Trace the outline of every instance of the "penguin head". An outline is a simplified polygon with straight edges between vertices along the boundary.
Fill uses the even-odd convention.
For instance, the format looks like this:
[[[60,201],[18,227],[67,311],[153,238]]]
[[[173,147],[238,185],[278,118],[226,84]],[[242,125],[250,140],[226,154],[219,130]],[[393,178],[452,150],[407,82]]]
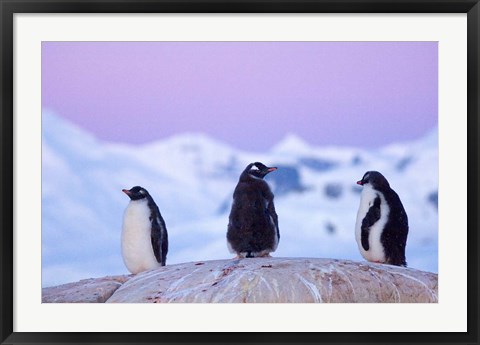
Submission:
[[[248,165],[246,169],[249,175],[255,178],[263,179],[267,174],[273,171],[277,170],[277,167],[268,167],[262,163],[258,162],[256,162]]]
[[[124,189],[121,191],[128,195],[131,200],[139,200],[147,197],[148,195],[148,191],[145,189],[139,186],[134,186],[136,187],[132,187],[130,190]]]
[[[360,185],[364,186],[365,185],[370,184],[374,189],[379,190],[385,189],[390,187],[388,182],[386,178],[380,173],[376,171],[367,171],[364,175],[361,180],[357,181],[357,184]]]

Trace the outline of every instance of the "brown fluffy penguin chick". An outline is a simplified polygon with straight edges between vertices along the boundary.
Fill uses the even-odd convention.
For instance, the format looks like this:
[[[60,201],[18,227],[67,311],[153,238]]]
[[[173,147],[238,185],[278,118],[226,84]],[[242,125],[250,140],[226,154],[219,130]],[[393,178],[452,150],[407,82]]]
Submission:
[[[268,167],[259,162],[255,162],[248,165],[245,170],[241,174],[233,195],[233,203],[229,217],[229,221],[227,233],[227,244],[230,252],[238,254],[236,258],[269,256],[270,253],[275,251],[278,245],[280,237],[278,225],[278,217],[276,213],[273,201],[274,196],[268,184],[263,178],[270,172],[277,170],[277,167]]]

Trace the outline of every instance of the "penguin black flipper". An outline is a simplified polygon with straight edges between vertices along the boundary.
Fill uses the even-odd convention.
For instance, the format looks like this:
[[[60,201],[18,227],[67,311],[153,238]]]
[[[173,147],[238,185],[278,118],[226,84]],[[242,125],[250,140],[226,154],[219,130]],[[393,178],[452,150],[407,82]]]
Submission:
[[[399,266],[407,266],[405,251],[409,228],[408,225],[408,218],[400,199],[395,191],[391,190],[389,192],[384,194],[391,205],[396,205],[391,210],[390,220],[386,225],[381,237],[381,241],[386,250],[387,263]]]
[[[151,236],[151,241],[154,254],[157,261],[159,263],[164,267],[166,263],[166,257],[168,250],[168,234],[166,229],[166,225],[164,221],[156,204],[154,204],[153,199],[151,201],[149,198],[149,203],[151,207],[152,211],[150,216],[150,220],[152,225]]]
[[[273,195],[270,191],[271,197],[269,198],[269,202],[267,206],[267,212],[270,217],[272,220],[275,226],[277,239],[277,243],[279,242],[280,236],[278,222],[278,216],[275,209],[273,201]]]
[[[373,203],[370,207],[362,222],[361,229],[361,243],[364,250],[368,251],[370,247],[369,244],[369,238],[370,228],[379,220],[381,216],[381,212],[380,208],[381,200],[379,196],[377,195]]]
[[[162,265],[165,265],[166,263],[166,259],[168,251],[168,234],[165,230],[163,237],[162,244],[162,262],[161,260]]]
[[[156,260],[164,267],[166,263],[166,258],[168,250],[168,235],[166,231],[164,231],[165,227],[165,223],[160,221],[160,227],[157,222],[151,224],[152,225],[151,240],[152,246]]]

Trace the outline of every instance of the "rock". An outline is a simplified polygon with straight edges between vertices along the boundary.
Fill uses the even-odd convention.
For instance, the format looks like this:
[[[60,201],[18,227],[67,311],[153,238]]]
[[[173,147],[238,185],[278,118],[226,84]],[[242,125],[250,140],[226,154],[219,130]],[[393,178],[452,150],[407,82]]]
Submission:
[[[249,258],[238,260],[220,260],[172,265],[141,273],[130,279],[114,292],[107,302],[112,303],[165,303],[174,302],[225,303],[229,302],[238,303],[311,303],[315,302],[326,303],[423,303],[438,302],[438,278],[437,274],[401,267],[363,262],[356,262],[344,260],[303,258]]]
[[[135,275],[125,276],[116,276],[84,280],[55,287],[44,288],[42,292],[42,303],[140,303],[195,302],[206,303],[219,302],[250,303],[254,302],[269,303],[288,303],[292,302],[305,303],[313,302],[334,303],[390,303],[394,302],[409,303],[415,302],[419,303],[438,302],[438,278],[436,274],[403,267],[343,260],[298,258],[251,258],[238,260],[223,260],[188,263],[167,266]]]
[[[42,291],[42,303],[103,303],[112,296],[112,295],[122,284],[128,280],[131,276],[112,276],[110,277],[86,279],[78,282],[65,284],[60,286],[43,288]]]

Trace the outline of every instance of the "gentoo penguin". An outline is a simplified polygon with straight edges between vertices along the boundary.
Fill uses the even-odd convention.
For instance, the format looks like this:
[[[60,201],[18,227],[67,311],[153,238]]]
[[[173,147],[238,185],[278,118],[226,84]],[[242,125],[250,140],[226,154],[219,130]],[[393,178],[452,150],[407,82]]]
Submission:
[[[406,266],[405,250],[408,232],[408,218],[400,199],[396,192],[392,189],[384,176],[380,173],[376,171],[367,171],[357,184],[363,186],[360,204],[357,216],[355,229],[356,239],[361,255],[367,260],[372,262],[385,263],[400,266]]]
[[[233,195],[233,203],[229,217],[229,221],[227,233],[227,244],[231,253],[236,253],[238,258],[269,256],[269,252],[274,252],[277,248],[280,237],[278,225],[278,220],[273,201],[274,196],[268,184],[262,179],[269,173],[278,169],[275,167],[268,167],[259,162],[255,162],[248,165],[241,174]]]
[[[165,266],[168,247],[168,236],[166,226],[164,221],[157,206],[147,190],[139,186],[135,186],[129,190],[123,189],[122,191],[131,199],[124,213],[121,241],[122,256],[127,269],[134,274],[161,266]]]

